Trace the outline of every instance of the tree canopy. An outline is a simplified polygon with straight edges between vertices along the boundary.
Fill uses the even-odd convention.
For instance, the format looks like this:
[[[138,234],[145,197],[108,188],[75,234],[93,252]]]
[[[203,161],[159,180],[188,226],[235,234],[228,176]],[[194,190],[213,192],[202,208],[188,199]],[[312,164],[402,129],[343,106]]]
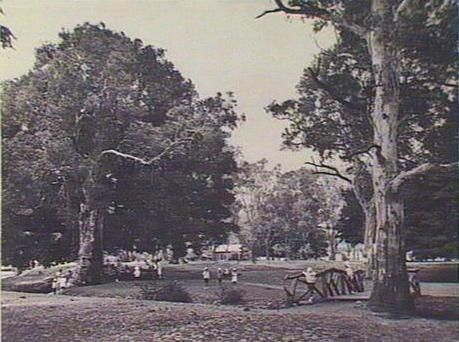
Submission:
[[[236,169],[232,149],[227,143],[228,136],[239,120],[232,95],[225,96],[219,93],[213,98],[200,99],[190,80],[186,80],[165,57],[164,51],[107,29],[104,24],[94,25],[85,23],[70,31],[61,31],[59,44],[48,44],[36,49],[36,64],[28,74],[4,84],[2,128],[3,132],[3,217],[4,223],[3,246],[18,246],[15,251],[4,249],[6,258],[25,254],[22,242],[12,243],[9,239],[35,236],[33,245],[38,246],[50,238],[72,248],[60,248],[81,255],[93,249],[82,249],[82,240],[99,229],[106,249],[136,245],[151,249],[173,243],[178,253],[185,240],[200,243],[213,236],[221,236],[234,227],[229,220],[230,213],[227,208],[232,202],[230,174]],[[37,246],[34,258],[41,257]],[[52,257],[72,257],[58,254]],[[85,259],[97,259],[94,255]]]

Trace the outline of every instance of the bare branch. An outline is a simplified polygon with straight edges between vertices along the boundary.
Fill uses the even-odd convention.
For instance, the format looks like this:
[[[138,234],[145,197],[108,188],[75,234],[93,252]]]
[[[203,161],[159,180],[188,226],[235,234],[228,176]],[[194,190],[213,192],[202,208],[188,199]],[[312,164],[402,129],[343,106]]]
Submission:
[[[381,150],[381,147],[378,145],[374,144],[363,150],[359,150],[349,155],[349,158],[352,158],[362,154],[370,154],[371,150],[374,148],[380,150]]]
[[[410,159],[403,157],[399,157],[399,161],[402,162],[410,163],[411,164],[415,165],[418,163]]]
[[[444,169],[451,169],[458,166],[459,163],[455,163],[443,164],[439,164],[425,163],[417,166],[407,171],[403,171],[398,174],[395,178],[390,181],[389,186],[391,190],[395,192],[399,190],[401,186],[407,182],[407,181],[412,179],[416,177],[427,173],[433,170]]]
[[[317,175],[326,175],[336,177],[341,179],[349,183],[350,183],[350,180],[348,178],[344,177],[341,175],[334,173],[322,171],[313,171],[312,174]]]
[[[323,8],[319,7],[309,3],[301,3],[293,7],[288,6],[284,5],[283,0],[274,0],[277,6],[277,8],[270,10],[264,12],[255,18],[260,18],[268,14],[272,13],[283,12],[288,14],[299,15],[307,17],[320,19],[332,22],[335,26],[339,27],[343,27],[363,38],[367,35],[367,29],[355,23],[346,21],[342,16],[336,15],[332,12]]]
[[[440,85],[453,88],[459,88],[458,84],[452,83],[448,83],[446,82]]]
[[[278,8],[275,8],[277,9],[267,10],[265,11],[259,15],[254,18],[257,19],[258,19],[268,14],[279,12],[282,12],[282,9]]]
[[[276,4],[278,7],[277,9],[289,14],[309,16],[310,17],[327,17],[327,18],[331,16],[331,14],[326,10],[313,5],[304,3],[297,6],[299,8],[294,8],[286,6],[284,4],[282,0],[274,0]]]
[[[420,0],[403,0],[398,6],[394,14],[394,21],[396,22],[400,19],[400,15],[407,14],[411,14],[409,13],[420,6]]]
[[[161,160],[161,159],[175,148],[180,145],[187,143],[193,140],[194,134],[193,136],[174,141],[168,146],[164,150],[154,157],[148,160],[129,154],[125,153],[112,149],[106,150],[101,152],[99,156],[108,155],[114,155],[122,158],[131,160],[139,163],[143,165],[151,165],[156,162]]]
[[[313,166],[317,169],[321,169],[320,168],[329,170],[331,171],[314,171],[313,174],[319,174],[328,175],[332,176],[337,177],[351,184],[352,184],[352,180],[349,178],[343,175],[337,168],[330,165],[327,165],[322,163],[318,164],[314,162],[305,162],[304,164]]]

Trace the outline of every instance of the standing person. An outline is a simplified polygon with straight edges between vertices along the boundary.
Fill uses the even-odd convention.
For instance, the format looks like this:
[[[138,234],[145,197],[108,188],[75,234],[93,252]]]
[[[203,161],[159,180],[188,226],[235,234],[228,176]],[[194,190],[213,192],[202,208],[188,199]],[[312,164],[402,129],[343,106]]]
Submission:
[[[218,284],[221,285],[222,285],[222,282],[224,274],[223,269],[219,267],[217,270],[217,276]]]
[[[156,267],[156,271],[157,273],[158,279],[162,279],[163,277],[163,273],[162,260],[160,259],[157,263]]]
[[[58,293],[58,282],[59,272],[57,272],[54,276],[52,280],[52,290],[55,295]]]
[[[238,272],[237,268],[233,268],[231,272],[231,280],[233,284],[237,284],[238,280]]]
[[[323,294],[319,291],[315,285],[317,279],[316,272],[310,267],[308,267],[304,273],[303,271],[303,274],[305,278],[305,282],[307,286],[308,290],[306,291],[311,295],[309,298],[308,302],[311,304],[313,301],[313,296],[312,296],[315,292],[321,296],[319,297],[324,297]]]
[[[66,274],[63,273],[61,269],[59,272],[59,276],[57,281],[58,283],[58,293],[60,293],[66,288],[67,284],[67,278]]]
[[[115,282],[119,282],[121,273],[123,272],[124,267],[119,257],[118,257],[114,271],[115,271]]]
[[[141,270],[139,265],[136,265],[134,268],[134,278],[138,280],[139,279],[140,279],[141,274]]]
[[[303,271],[304,277],[305,275],[306,284],[310,285],[314,285],[316,281],[316,274],[311,267],[308,267],[304,273]]]
[[[349,293],[353,293],[351,292],[353,291],[355,286],[354,279],[354,273],[352,268],[351,267],[349,262],[347,260],[344,264],[346,275],[346,279],[345,281],[348,288]]]
[[[206,286],[208,285],[210,278],[210,272],[207,267],[205,267],[202,273],[203,279]]]
[[[70,288],[72,286],[72,282],[73,274],[72,270],[68,270],[68,271],[65,277],[66,278],[66,282],[65,286],[66,288]]]
[[[344,264],[345,270],[347,275],[351,280],[354,276],[354,273],[352,268],[351,267],[349,262],[347,260]]]

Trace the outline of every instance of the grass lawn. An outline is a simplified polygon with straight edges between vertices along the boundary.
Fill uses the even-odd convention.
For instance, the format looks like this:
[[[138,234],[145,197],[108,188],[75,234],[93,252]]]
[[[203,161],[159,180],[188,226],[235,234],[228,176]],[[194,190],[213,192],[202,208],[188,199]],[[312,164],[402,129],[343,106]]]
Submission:
[[[282,280],[286,273],[297,272],[311,265],[317,272],[330,267],[342,267],[342,263],[321,261],[295,261],[291,262],[279,261],[265,261],[254,264],[250,262],[231,263],[200,262],[181,265],[169,265],[164,268],[165,280],[155,280],[156,283],[163,284],[171,280],[175,281],[189,293],[194,303],[213,304],[218,302],[221,295],[221,289],[215,279],[217,267],[228,268],[237,267],[240,273],[239,282],[235,288],[242,293],[244,306],[252,308],[284,308],[286,296],[282,288]],[[440,317],[459,318],[457,311],[459,294],[459,285],[451,283],[422,283],[421,287],[424,294],[429,295],[418,301],[419,312],[424,317],[429,315],[429,306],[433,311],[432,317]],[[113,282],[99,285],[76,287],[67,290],[63,293],[70,295],[88,297],[106,297],[132,299],[142,299],[142,293],[141,286],[152,282],[152,280],[133,280],[127,281]],[[49,284],[44,280],[51,276],[59,269],[66,269],[74,266],[70,264],[46,269],[40,268],[28,271],[18,276],[5,279],[2,284],[3,290],[12,290],[28,292],[50,292]],[[422,273],[431,280],[448,278],[457,268],[457,264],[441,264],[436,266],[430,263],[424,264],[417,263],[416,267],[420,268]],[[209,267],[212,277],[209,286],[204,286],[201,273],[204,267]],[[354,269],[363,268],[361,264],[354,264]],[[224,281],[225,285],[233,287],[228,281]],[[366,288],[370,290],[371,284],[367,283]],[[446,297],[453,297],[448,300]],[[444,272],[448,273],[445,277]]]

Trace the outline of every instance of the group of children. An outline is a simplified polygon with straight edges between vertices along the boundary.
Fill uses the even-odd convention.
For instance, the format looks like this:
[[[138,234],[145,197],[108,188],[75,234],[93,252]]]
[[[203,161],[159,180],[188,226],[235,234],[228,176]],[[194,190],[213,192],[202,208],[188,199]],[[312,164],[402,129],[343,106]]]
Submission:
[[[221,267],[217,268],[216,275],[218,283],[220,286],[222,283],[224,278],[228,278],[231,277],[231,281],[233,284],[237,284],[238,280],[238,276],[239,274],[237,268],[233,268],[231,271],[227,268],[223,269]],[[211,272],[210,272],[208,267],[205,267],[202,273],[202,275],[205,285],[209,285],[208,284],[211,278]]]
[[[156,274],[158,279],[163,279],[163,264],[161,260],[157,261],[152,261],[146,262],[147,266],[155,271]],[[140,279],[142,274],[142,268],[140,264],[141,263],[139,263],[134,266],[134,270],[133,275],[135,279]]]
[[[60,294],[63,290],[72,286],[73,271],[69,270],[65,273],[61,270],[59,270],[55,275],[52,280],[52,289],[54,294]]]

